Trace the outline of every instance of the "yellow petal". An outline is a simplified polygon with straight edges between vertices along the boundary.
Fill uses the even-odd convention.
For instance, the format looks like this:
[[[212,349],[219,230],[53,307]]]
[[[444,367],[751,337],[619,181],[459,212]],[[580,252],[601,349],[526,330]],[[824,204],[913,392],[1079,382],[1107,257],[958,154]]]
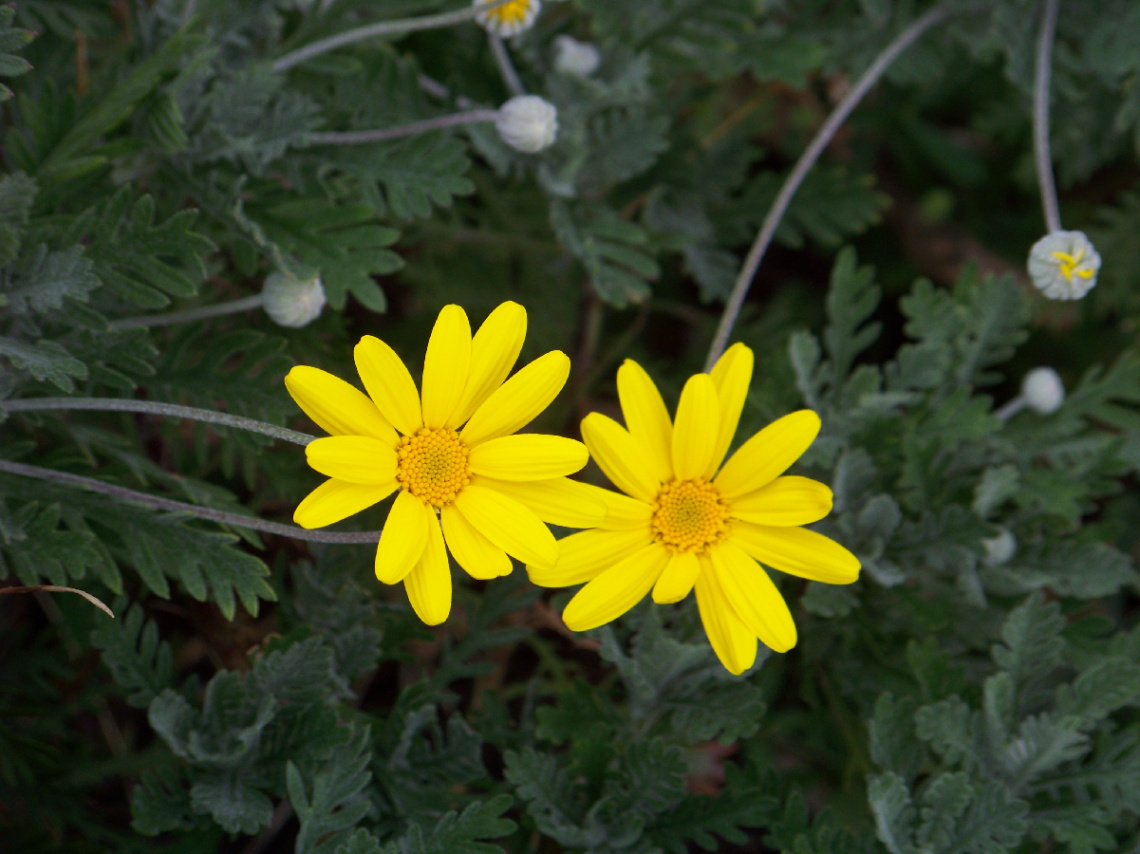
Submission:
[[[733,500],[730,510],[731,517],[766,526],[796,526],[808,524],[824,518],[832,509],[833,496],[829,487],[812,479],[795,476],[781,476],[757,491]]]
[[[446,424],[453,429],[464,423],[475,411],[505,380],[516,362],[524,341],[527,327],[527,317],[525,309],[517,303],[508,301],[501,304],[488,316],[472,339],[470,365],[466,384],[458,404]]]
[[[558,544],[549,530],[535,513],[516,500],[494,490],[472,483],[464,488],[456,498],[455,505],[469,522],[492,543],[522,562],[543,566],[553,566],[558,560]]]
[[[647,594],[668,562],[670,554],[664,546],[654,543],[638,550],[590,581],[571,599],[562,616],[567,627],[574,631],[585,631],[607,623],[627,612]]]
[[[677,480],[687,480],[703,476],[710,465],[719,433],[720,425],[719,406],[715,387],[708,374],[696,374],[687,381],[682,391],[672,438],[672,458],[674,472]]]
[[[634,441],[643,447],[654,469],[656,476],[663,482],[673,479],[672,452],[673,425],[661,395],[650,377],[641,366],[631,360],[626,360],[617,372],[617,389],[626,426]]]
[[[705,473],[705,477],[711,478],[723,460],[735,434],[751,382],[754,359],[751,349],[738,342],[727,349],[713,368],[710,375],[717,392],[721,422],[716,444],[710,465]]]
[[[764,569],[738,547],[727,540],[711,551],[710,558],[720,586],[737,615],[754,635],[776,652],[785,652],[794,646],[797,640],[797,631],[791,614],[785,601]]]
[[[643,529],[649,525],[653,514],[653,506],[646,502],[616,491],[587,484],[582,484],[588,487],[591,495],[595,496],[606,505],[606,519],[598,526],[607,530],[621,530],[634,528]]]
[[[539,434],[521,434],[501,437],[480,443],[470,449],[469,466],[471,473],[501,480],[516,481],[545,480],[570,474],[582,469],[588,460],[588,451],[580,441],[558,436]]]
[[[710,642],[719,659],[729,672],[739,675],[754,665],[757,651],[757,638],[736,614],[719,585],[716,574],[706,559],[702,560],[702,571],[698,574],[695,586],[696,595],[700,616]]]
[[[653,588],[653,601],[659,604],[670,604],[683,600],[692,589],[701,570],[701,565],[696,555],[691,552],[677,552],[671,556],[668,564]]]
[[[607,506],[595,493],[602,491],[596,487],[566,478],[560,477],[555,479],[527,482],[514,482],[481,478],[474,482],[487,486],[518,501],[533,511],[545,522],[566,527],[580,528],[595,527],[606,520]]]
[[[394,480],[397,472],[398,458],[394,449],[378,440],[365,436],[344,436],[319,437],[305,447],[307,463],[315,470],[330,477],[358,484],[386,484]]]
[[[459,305],[446,305],[440,312],[434,325],[426,351],[422,380],[422,412],[424,425],[431,430],[443,427],[458,404],[465,388],[470,361],[472,340],[469,322],[465,311]]]
[[[537,586],[550,587],[559,587],[576,585],[593,579],[614,564],[654,541],[647,527],[641,530],[608,531],[595,529],[573,534],[559,541],[559,559],[553,567],[541,567],[528,564],[526,568],[531,581]]]
[[[405,491],[401,491],[397,496],[390,511],[379,541],[375,559],[375,575],[384,584],[395,584],[404,579],[420,558],[424,550],[428,535],[428,524],[434,522],[434,516],[421,501]]]
[[[741,446],[730,458],[714,481],[721,493],[730,500],[755,491],[771,482],[793,464],[810,446],[820,429],[820,418],[812,410],[800,410],[784,416],[761,430]]]
[[[491,439],[512,434],[530,422],[552,402],[561,390],[569,374],[570,360],[562,351],[551,351],[528,364],[493,392],[478,408],[461,432],[462,439],[469,445],[473,446]]]
[[[294,511],[293,518],[295,523],[306,529],[320,528],[345,519],[383,500],[398,487],[394,479],[386,484],[357,484],[330,478],[306,496]]]
[[[587,415],[581,423],[581,430],[584,441],[596,463],[617,487],[629,495],[646,502],[652,502],[656,499],[661,483],[651,462],[641,446],[637,444],[626,430],[610,418],[599,413],[594,412]]]
[[[314,422],[331,435],[360,435],[369,436],[394,447],[398,439],[395,431],[368,397],[345,381],[320,369],[299,365],[291,369],[284,381],[289,393],[299,406]]]
[[[735,522],[730,531],[730,540],[761,563],[787,573],[811,580],[832,584],[849,584],[856,580],[861,567],[858,558],[838,543],[816,532],[801,528],[764,527],[746,522]]]
[[[441,516],[443,533],[448,547],[458,563],[471,577],[480,580],[486,580],[511,574],[513,567],[511,559],[502,549],[496,546],[474,528],[454,505],[442,507]]]
[[[426,544],[420,559],[404,579],[405,589],[415,613],[426,625],[438,625],[446,620],[450,611],[452,599],[452,582],[449,562],[440,525],[436,519],[432,518],[428,521]]]
[[[391,347],[384,342],[372,336],[364,336],[353,350],[357,369],[368,393],[384,417],[398,430],[405,435],[412,435],[423,426],[420,400],[414,381],[403,362]]]

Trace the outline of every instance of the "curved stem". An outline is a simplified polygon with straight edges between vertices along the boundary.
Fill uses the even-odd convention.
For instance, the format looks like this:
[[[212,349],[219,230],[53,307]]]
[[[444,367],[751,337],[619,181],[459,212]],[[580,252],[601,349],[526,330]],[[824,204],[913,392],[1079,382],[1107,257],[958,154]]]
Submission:
[[[297,526],[270,522],[257,518],[220,511],[183,502],[162,498],[111,484],[98,480],[42,467],[23,464],[0,459],[0,472],[78,487],[121,500],[143,504],[165,511],[191,514],[202,519],[276,535],[314,542],[336,544],[375,544],[378,540],[381,532],[343,533],[312,531]]]
[[[493,33],[488,32],[488,38],[493,56],[505,83],[512,96],[526,95],[526,90],[513,64],[505,44],[503,40]]]
[[[133,328],[179,324],[246,311],[262,307],[263,297],[259,294],[252,296],[187,310],[141,316],[113,321],[109,324],[111,329],[118,331]]]
[[[344,132],[310,133],[307,138],[312,145],[355,145],[396,139],[454,126],[474,123],[495,121],[499,115],[497,110],[478,109],[460,113],[450,114],[396,127]]]
[[[1025,399],[1022,395],[1018,395],[1010,400],[1000,408],[994,412],[994,416],[1003,421],[1007,421],[1017,414],[1024,410],[1027,404]]]
[[[111,398],[31,398],[27,399],[0,401],[0,412],[8,413],[15,412],[58,410],[120,411],[184,418],[206,423],[211,423],[258,433],[303,446],[314,440],[315,436],[244,417],[210,410],[158,402]]]
[[[950,16],[951,10],[946,4],[934,7],[914,21],[887,46],[827,118],[803,153],[786,179],[763,222],[760,230],[746,257],[713,339],[704,370],[710,371],[725,348],[755,274],[795,193],[806,176],[842,124],[870,89],[898,56],[927,30]]]
[[[31,585],[0,588],[0,596],[5,595],[21,593],[52,592],[67,592],[79,595],[106,613],[111,617],[115,618],[114,613],[109,606],[93,595],[83,590],[67,586],[51,585]]]
[[[378,37],[451,26],[472,20],[479,14],[516,0],[493,0],[491,2],[475,5],[447,13],[382,22],[357,28],[317,41],[284,55],[274,62],[273,71],[280,73],[311,58],[356,42]]]
[[[1039,38],[1037,46],[1033,112],[1033,131],[1036,168],[1044,216],[1049,234],[1062,229],[1057,195],[1051,160],[1050,145],[1050,99],[1052,56],[1060,0],[1044,0]]]

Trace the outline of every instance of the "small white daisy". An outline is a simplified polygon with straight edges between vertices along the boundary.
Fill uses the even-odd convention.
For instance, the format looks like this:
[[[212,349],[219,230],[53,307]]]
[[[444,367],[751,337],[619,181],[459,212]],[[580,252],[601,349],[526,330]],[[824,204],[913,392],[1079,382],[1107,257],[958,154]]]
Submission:
[[[476,21],[488,31],[501,38],[507,38],[515,36],[531,27],[536,19],[541,7],[541,0],[514,0],[488,10],[479,12],[476,16]],[[489,5],[495,0],[473,0],[476,7]]]
[[[1082,298],[1095,286],[1101,262],[1101,258],[1085,234],[1078,231],[1062,231],[1053,232],[1038,240],[1030,250],[1027,267],[1034,285],[1048,298],[1060,300],[1073,300]]]

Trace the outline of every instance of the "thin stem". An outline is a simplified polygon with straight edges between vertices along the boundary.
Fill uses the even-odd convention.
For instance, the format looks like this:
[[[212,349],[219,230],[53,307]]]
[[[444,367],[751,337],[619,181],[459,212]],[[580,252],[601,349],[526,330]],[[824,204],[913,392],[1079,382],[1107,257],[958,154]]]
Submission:
[[[1033,124],[1034,148],[1038,181],[1047,229],[1051,233],[1062,229],[1056,188],[1052,168],[1050,148],[1050,96],[1053,47],[1060,0],[1045,0],[1037,48],[1034,93]]]
[[[1003,421],[1007,421],[1026,407],[1027,403],[1023,396],[1019,395],[1009,401],[1000,408],[994,412],[995,417]]]
[[[312,145],[354,145],[391,140],[416,135],[427,132],[465,124],[496,121],[498,114],[498,110],[478,109],[465,112],[450,114],[395,127],[343,132],[310,133],[307,138]]]
[[[938,5],[915,20],[887,46],[827,118],[803,153],[786,179],[762,224],[761,228],[744,262],[711,344],[705,368],[710,371],[726,347],[734,325],[757,270],[793,197],[804,179],[842,124],[870,89],[899,55],[927,30],[946,19],[952,12],[947,5]]]
[[[197,308],[165,313],[146,315],[118,320],[110,322],[110,328],[117,331],[132,328],[161,326],[192,322],[204,319],[242,312],[262,307],[264,297],[256,295]]]
[[[513,64],[505,44],[503,40],[493,33],[488,32],[488,38],[493,56],[506,86],[513,96],[526,95],[526,90]]]
[[[478,15],[516,0],[492,0],[492,2],[474,5],[447,13],[382,22],[353,29],[312,43],[280,57],[273,65],[273,72],[283,72],[311,58],[353,43],[374,38],[456,25],[473,19]]]
[[[21,593],[52,592],[61,592],[74,593],[81,596],[113,618],[115,617],[114,612],[98,598],[84,590],[67,586],[49,585],[31,585],[0,588],[0,596]]]
[[[159,497],[106,483],[99,480],[41,467],[0,460],[0,472],[83,488],[121,500],[143,504],[165,511],[190,514],[202,519],[295,539],[332,544],[375,544],[378,540],[381,532],[343,533],[312,531],[296,526],[270,522],[258,518],[225,512]]]
[[[112,398],[31,398],[27,399],[0,401],[0,411],[5,413],[34,411],[65,410],[117,411],[169,416],[216,424],[262,434],[285,441],[304,446],[317,438],[311,435],[248,418],[210,410],[158,402]]]

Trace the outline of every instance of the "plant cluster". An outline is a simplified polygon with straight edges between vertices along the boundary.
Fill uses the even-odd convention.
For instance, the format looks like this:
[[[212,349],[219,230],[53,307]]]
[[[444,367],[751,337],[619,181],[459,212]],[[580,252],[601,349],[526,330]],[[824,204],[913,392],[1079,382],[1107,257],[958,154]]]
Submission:
[[[0,712],[0,846],[22,851],[315,852],[322,854],[686,854],[691,851],[929,854],[1128,851],[1140,846],[1139,418],[1140,216],[1140,7],[1129,0],[773,0],[453,0],[157,0],[151,3],[21,0],[0,10]],[[726,425],[708,414],[736,357],[756,356],[738,396],[739,428],[674,463],[696,471],[790,413],[811,409],[820,432],[790,470],[789,517],[856,556],[860,573],[772,573],[755,625],[784,601],[795,624],[749,634],[756,656],[733,655],[680,576],[697,558],[617,590],[614,552],[562,575],[542,549],[480,559],[435,540],[432,565],[398,560],[399,502],[417,489],[444,516],[461,485],[414,484],[404,467],[349,486],[335,514],[311,497],[357,465],[336,440],[390,434],[393,461],[425,424],[359,413],[363,395],[314,376],[355,382],[362,346],[385,379],[424,371],[422,410],[442,436],[474,416],[476,398],[448,383],[464,351],[429,342],[437,315],[461,341],[504,304],[525,306],[525,344],[516,318],[495,330],[518,337],[518,363],[546,366],[518,438],[543,445],[549,492],[503,484],[501,494],[538,509],[530,540],[488,509],[471,529],[533,543],[589,536],[615,512],[610,416],[652,445],[630,412],[630,381],[686,424]],[[522,442],[481,472],[509,472]],[[484,401],[510,374],[509,365],[481,389]],[[757,603],[755,586],[720,598]],[[551,495],[579,495],[574,514]]]

